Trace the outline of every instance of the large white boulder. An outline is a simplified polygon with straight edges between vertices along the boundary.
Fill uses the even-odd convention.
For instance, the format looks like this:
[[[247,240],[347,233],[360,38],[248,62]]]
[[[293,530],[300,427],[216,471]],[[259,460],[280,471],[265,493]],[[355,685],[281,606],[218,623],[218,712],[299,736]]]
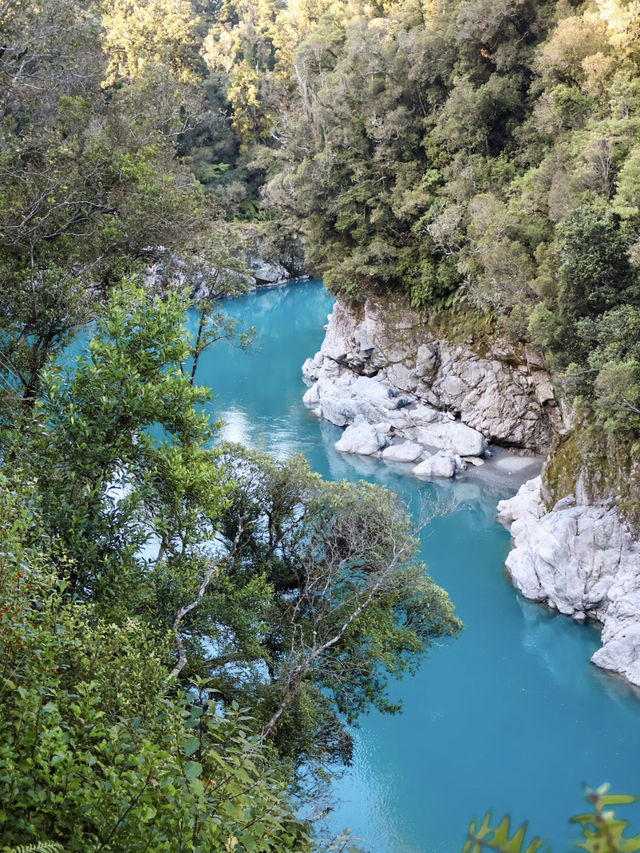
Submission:
[[[602,647],[592,657],[592,661],[602,667],[619,673],[636,685],[640,685],[640,544],[632,536],[613,507],[576,504],[574,496],[568,496],[547,512],[541,499],[541,479],[536,478],[523,485],[515,497],[498,503],[499,519],[510,524],[514,547],[507,558],[506,567],[516,587],[528,598],[545,602],[559,611],[578,620],[593,619],[602,624]]]
[[[446,417],[436,409],[423,403],[419,403],[404,410],[408,425],[416,427],[420,427],[427,426],[436,422],[444,421]]]
[[[476,430],[457,421],[446,419],[421,426],[406,431],[410,438],[422,445],[451,451],[460,456],[482,456],[488,445],[486,439]]]
[[[347,427],[342,436],[335,444],[335,449],[343,453],[350,453],[364,455],[372,455],[384,449],[390,443],[386,434],[390,427],[389,423],[381,423],[373,425],[358,419],[357,422]]]
[[[456,462],[455,457],[444,452],[439,452],[430,456],[414,468],[412,472],[415,476],[425,479],[440,478],[452,478],[456,472]]]
[[[320,416],[321,407],[320,405],[319,384],[317,381],[309,387],[303,396],[302,401],[306,407],[312,409],[316,415]]]
[[[508,526],[519,518],[531,517],[537,519],[546,512],[541,499],[541,477],[536,477],[524,483],[514,497],[499,501],[497,507],[497,519]]]
[[[273,284],[285,281],[290,278],[290,274],[287,269],[278,262],[269,262],[259,257],[250,258],[250,265],[253,275],[258,282]]]
[[[382,451],[381,456],[385,461],[391,462],[412,463],[419,459],[423,453],[423,449],[420,445],[410,441],[404,441],[403,443],[391,445],[387,447]]]
[[[343,394],[336,395],[322,398],[320,404],[321,416],[337,426],[344,426],[355,423],[356,419],[361,418],[371,424],[379,422],[384,415],[384,410],[377,408],[366,401]]]

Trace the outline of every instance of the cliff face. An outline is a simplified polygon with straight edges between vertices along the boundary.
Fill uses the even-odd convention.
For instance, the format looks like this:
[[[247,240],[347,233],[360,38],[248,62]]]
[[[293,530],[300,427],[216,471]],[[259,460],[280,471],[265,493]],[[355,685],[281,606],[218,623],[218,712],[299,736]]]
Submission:
[[[563,420],[549,377],[533,355],[498,342],[488,352],[480,354],[469,344],[456,344],[435,336],[425,327],[424,319],[411,310],[388,299],[369,299],[355,309],[338,302],[329,320],[326,336],[319,353],[304,364],[303,373],[308,383],[319,383],[305,397],[305,401],[319,415],[343,426],[354,418],[335,419],[336,402],[359,376],[373,377],[410,398],[446,414],[483,435],[489,442],[533,453],[547,452],[555,432],[562,428]]]
[[[634,538],[615,507],[604,504],[587,503],[585,493],[565,496],[548,511],[545,506],[542,478],[538,477],[525,484],[514,498],[498,503],[498,518],[510,526],[514,546],[506,560],[506,567],[516,587],[528,598],[545,603],[578,620],[592,619],[602,623],[602,646],[592,657],[593,663],[622,675],[634,684],[640,685],[640,544]]]
[[[640,544],[626,522],[634,496],[633,479],[639,473],[631,466],[630,477],[617,476],[617,488],[610,489],[612,478],[602,467],[611,464],[616,452],[609,448],[597,452],[584,439],[578,451],[580,429],[569,430],[549,377],[534,355],[499,342],[479,353],[470,342],[454,343],[431,333],[420,316],[391,299],[370,299],[354,308],[338,302],[334,308],[320,352],[303,366],[304,379],[311,385],[303,400],[317,415],[347,429],[337,448],[348,452],[375,453],[384,459],[393,453],[402,461],[417,461],[427,444],[476,462],[489,442],[529,453],[549,453],[543,475],[523,485],[515,497],[499,504],[499,519],[511,527],[513,547],[505,565],[515,585],[526,597],[545,603],[578,620],[592,619],[602,623],[602,648],[592,657],[593,662],[640,685]],[[388,423],[407,441],[399,446],[385,446]],[[443,461],[432,457],[418,467],[429,467],[428,477],[438,475],[435,463]],[[448,477],[459,470],[452,460],[449,465]],[[364,438],[372,447],[363,449]]]

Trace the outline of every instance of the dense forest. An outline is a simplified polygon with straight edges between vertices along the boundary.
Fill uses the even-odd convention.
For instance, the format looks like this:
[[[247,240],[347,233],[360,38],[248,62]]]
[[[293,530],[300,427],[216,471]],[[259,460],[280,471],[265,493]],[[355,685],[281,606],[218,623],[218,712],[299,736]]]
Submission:
[[[447,597],[418,562],[415,529],[391,492],[365,484],[325,483],[298,456],[283,462],[216,441],[218,425],[204,418],[197,362],[205,349],[224,337],[244,338],[216,309],[215,297],[239,292],[256,243],[269,257],[285,259],[302,246],[306,268],[346,301],[390,290],[426,316],[465,322],[538,349],[600,458],[637,459],[640,433],[640,10],[636,0],[0,0],[0,842],[5,850],[40,843],[40,850],[346,850],[347,839],[322,839],[316,824],[325,784],[338,765],[349,764],[352,742],[348,726],[370,707],[394,712],[387,679],[413,671],[436,639],[462,628]],[[186,332],[184,316],[195,278],[208,281],[197,334]]]

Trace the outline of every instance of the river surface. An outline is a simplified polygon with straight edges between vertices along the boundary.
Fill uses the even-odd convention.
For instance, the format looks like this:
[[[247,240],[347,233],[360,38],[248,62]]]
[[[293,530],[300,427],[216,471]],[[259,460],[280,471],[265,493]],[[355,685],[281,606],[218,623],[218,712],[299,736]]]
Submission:
[[[570,815],[583,811],[583,786],[609,781],[616,792],[640,793],[640,699],[632,689],[593,666],[588,659],[598,645],[598,632],[522,599],[504,575],[503,563],[509,547],[509,534],[494,521],[496,502],[515,490],[493,488],[471,479],[433,484],[415,480],[377,461],[341,455],[332,448],[342,430],[317,419],[302,406],[301,364],[318,350],[332,301],[319,282],[305,282],[259,291],[225,303],[225,311],[257,329],[257,341],[248,352],[221,342],[203,356],[197,380],[213,389],[212,413],[224,420],[223,437],[282,457],[297,450],[306,456],[313,469],[330,479],[365,479],[394,488],[416,513],[425,502],[435,502],[445,511],[430,522],[422,533],[423,556],[434,579],[448,591],[466,628],[458,638],[433,649],[416,675],[393,683],[392,696],[404,699],[404,712],[391,717],[374,712],[363,718],[356,733],[354,766],[333,786],[339,802],[327,820],[336,832],[347,826],[374,853],[459,853],[469,820],[491,808],[520,822],[528,819],[533,830],[552,843],[555,853],[569,849],[577,833],[567,822]],[[640,808],[624,808],[639,832]]]

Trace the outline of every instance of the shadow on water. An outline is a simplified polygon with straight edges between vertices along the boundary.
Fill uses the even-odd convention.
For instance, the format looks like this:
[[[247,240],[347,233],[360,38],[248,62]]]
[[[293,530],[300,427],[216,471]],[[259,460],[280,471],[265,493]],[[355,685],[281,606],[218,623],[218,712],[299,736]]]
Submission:
[[[567,817],[582,810],[582,783],[594,786],[609,780],[615,790],[640,794],[640,705],[634,691],[588,662],[600,642],[595,627],[579,624],[521,598],[502,572],[509,545],[509,535],[495,520],[496,502],[514,490],[471,479],[436,484],[422,483],[377,460],[339,455],[332,446],[342,431],[318,420],[302,406],[301,363],[319,348],[331,301],[319,282],[306,282],[255,293],[226,303],[228,312],[258,329],[257,345],[246,353],[223,343],[205,355],[198,378],[216,393],[210,411],[227,422],[222,436],[283,456],[294,451],[304,453],[313,468],[328,478],[366,479],[396,490],[414,513],[424,504],[447,508],[422,530],[423,556],[434,579],[447,589],[466,628],[458,638],[433,649],[415,677],[393,684],[392,694],[404,700],[404,713],[391,717],[370,713],[357,731],[354,766],[334,787],[340,802],[328,819],[336,831],[347,825],[377,853],[453,853],[460,850],[470,818],[492,808],[519,821],[530,819],[533,831],[552,842],[555,852],[568,849],[574,836]],[[640,808],[626,811],[640,829]]]

